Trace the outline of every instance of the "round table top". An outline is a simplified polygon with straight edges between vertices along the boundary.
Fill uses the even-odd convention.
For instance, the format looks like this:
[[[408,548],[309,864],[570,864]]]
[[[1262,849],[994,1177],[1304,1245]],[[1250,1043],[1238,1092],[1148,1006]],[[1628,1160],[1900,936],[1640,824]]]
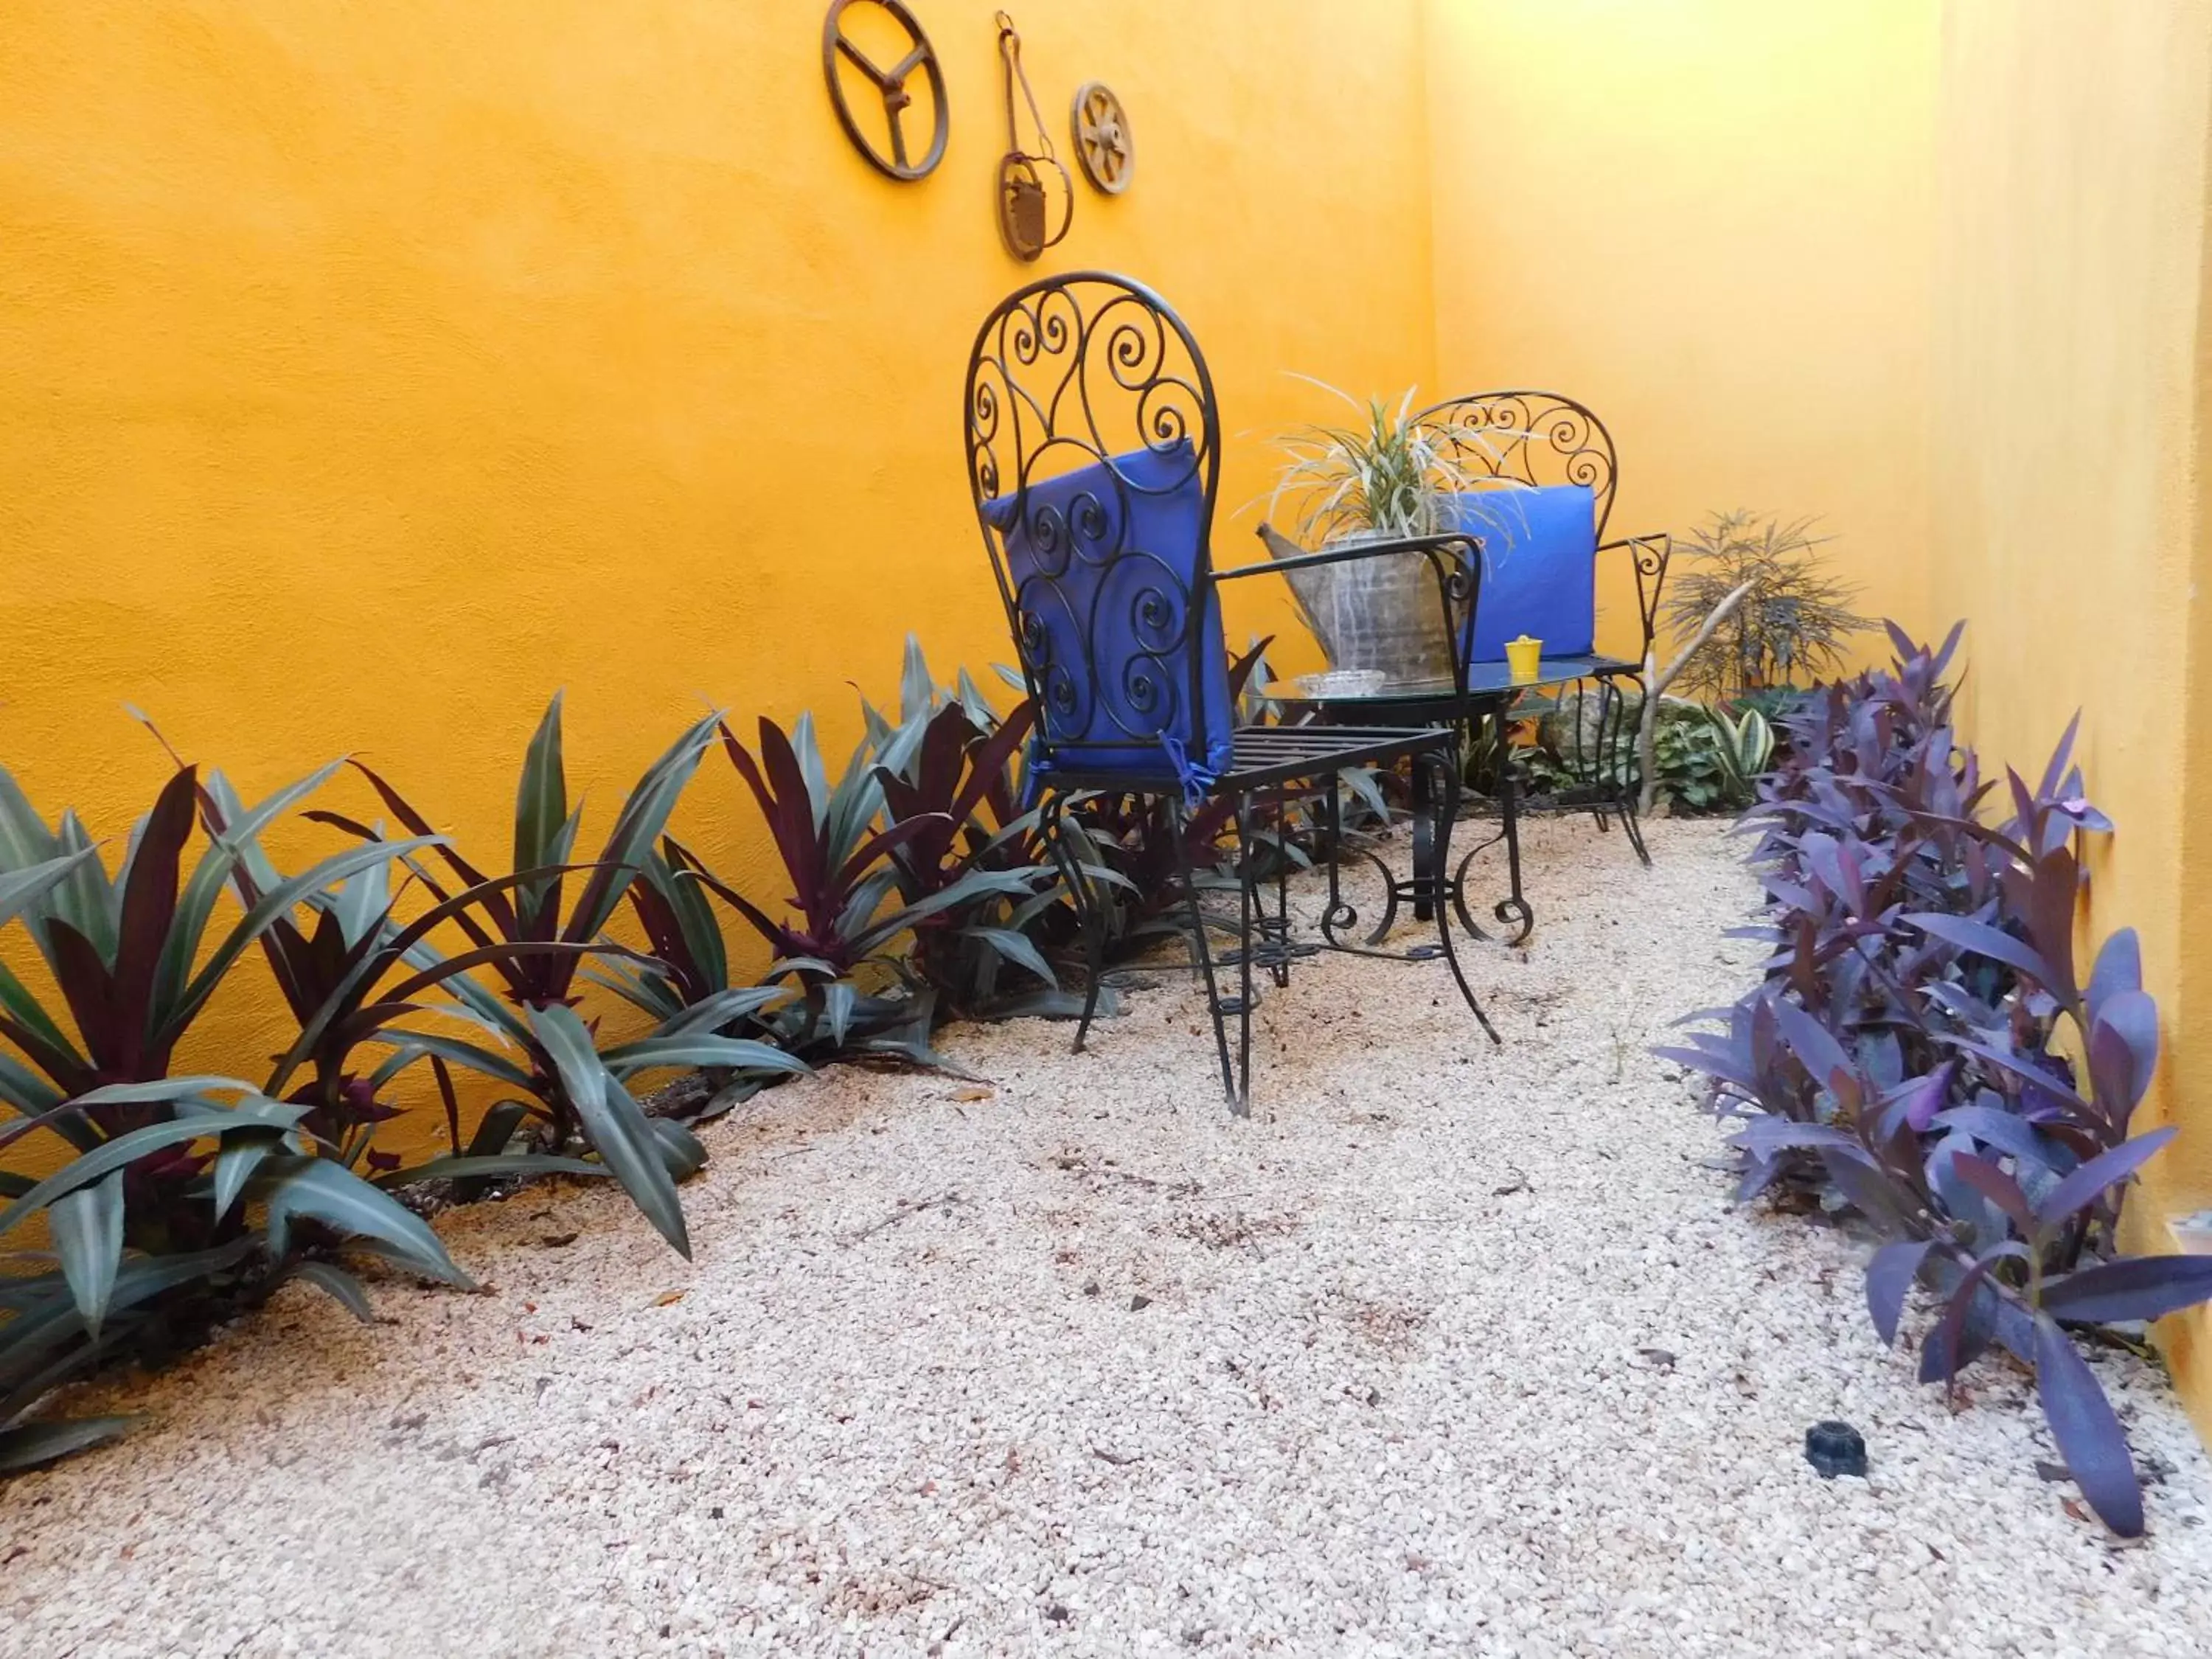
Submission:
[[[1283,704],[1333,711],[1357,711],[1360,723],[1391,723],[1385,718],[1395,714],[1409,714],[1456,702],[1458,691],[1448,678],[1386,685],[1373,693],[1313,696],[1299,689],[1294,682],[1274,682],[1262,689],[1261,696]],[[1470,699],[1492,703],[1519,692],[1565,684],[1579,679],[1637,673],[1636,665],[1619,658],[1583,654],[1541,658],[1536,676],[1525,679],[1516,678],[1505,662],[1479,662],[1469,665],[1467,694]]]

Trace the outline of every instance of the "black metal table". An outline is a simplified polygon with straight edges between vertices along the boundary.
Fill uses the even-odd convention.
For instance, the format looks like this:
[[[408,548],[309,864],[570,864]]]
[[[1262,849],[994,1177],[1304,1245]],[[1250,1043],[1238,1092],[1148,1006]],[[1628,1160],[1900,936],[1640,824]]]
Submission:
[[[1449,680],[1393,688],[1368,696],[1307,697],[1288,685],[1268,688],[1264,694],[1282,707],[1286,722],[1307,719],[1334,725],[1450,725],[1470,731],[1487,722],[1498,737],[1498,832],[1470,848],[1452,871],[1441,869],[1435,850],[1449,842],[1436,833],[1435,799],[1422,770],[1415,769],[1413,809],[1413,845],[1411,878],[1399,879],[1378,855],[1362,853],[1382,876],[1383,914],[1361,945],[1338,938],[1340,930],[1358,925],[1358,912],[1340,898],[1339,863],[1343,851],[1340,836],[1330,836],[1329,901],[1322,931],[1333,946],[1372,955],[1393,927],[1400,902],[1411,902],[1416,920],[1428,921],[1436,903],[1449,903],[1466,932],[1480,940],[1492,937],[1476,921],[1468,899],[1468,872],[1478,855],[1503,842],[1508,866],[1508,893],[1491,908],[1494,921],[1511,930],[1504,942],[1518,945],[1532,933],[1535,915],[1523,890],[1518,838],[1519,781],[1504,726],[1516,696],[1590,679],[1603,683],[1640,672],[1637,665],[1607,655],[1543,657],[1535,677],[1517,680],[1504,663],[1473,663],[1464,697]],[[1437,952],[1431,944],[1399,955],[1424,956]]]

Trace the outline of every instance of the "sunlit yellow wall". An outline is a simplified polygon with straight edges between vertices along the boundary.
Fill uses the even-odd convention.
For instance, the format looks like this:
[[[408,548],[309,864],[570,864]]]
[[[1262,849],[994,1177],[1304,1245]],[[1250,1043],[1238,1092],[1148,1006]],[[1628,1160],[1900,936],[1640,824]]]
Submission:
[[[2207,107],[2212,91],[2212,10],[2187,0],[1949,0],[1944,19],[1933,453],[1936,459],[1932,612],[1972,619],[1973,665],[1964,702],[1966,733],[1990,757],[2035,767],[2077,708],[2084,714],[2080,751],[2093,794],[2119,824],[2095,864],[2090,934],[2132,925],[2142,936],[2148,988],[2160,998],[2168,1058],[2146,1119],[2171,1116],[2184,1133],[2133,1204],[2141,1242],[2160,1249],[2159,1218],[2212,1202],[2212,1052],[2203,1032],[2212,1003],[2212,889],[2206,884],[2206,811],[2212,807],[2212,698],[2203,676],[2212,658],[2198,587],[2208,574],[2199,447],[2207,391],[2199,319],[2204,287]],[[2174,1334],[2174,1357],[2204,1419],[2212,1422],[2212,1364],[2197,1331]]]
[[[922,185],[896,185],[866,167],[835,125],[821,76],[821,0],[392,0],[343,7],[289,0],[11,0],[0,52],[0,610],[6,642],[0,757],[50,812],[73,803],[100,833],[120,838],[168,764],[121,706],[143,708],[178,747],[260,793],[345,750],[362,750],[489,865],[504,868],[516,763],[545,699],[566,686],[572,781],[592,799],[587,842],[645,763],[706,705],[790,718],[814,707],[840,755],[857,732],[854,687],[893,697],[902,638],[915,630],[944,672],[1010,655],[965,490],[958,404],[966,349],[987,307],[1036,270],[1103,265],[1148,278],[1182,308],[1213,362],[1228,437],[1224,511],[1264,489],[1267,434],[1321,410],[1290,368],[1364,389],[1424,380],[1434,346],[1419,0],[1025,1],[1027,61],[1056,143],[1076,84],[1103,77],[1127,101],[1139,149],[1133,189],[1111,202],[1079,185],[1073,235],[1033,269],[1000,250],[990,185],[1006,137],[990,6],[918,0],[947,67],[954,126],[943,167]],[[783,890],[731,771],[712,757],[678,823],[748,890],[773,901]],[[188,1061],[254,1073],[283,1034],[258,968]],[[1224,527],[1224,556],[1247,557],[1250,514]],[[364,810],[364,792],[334,786],[330,805]]]
[[[1937,32],[1933,0],[1430,0],[1431,142],[1435,177],[1439,385],[1448,392],[1516,384],[1564,390],[1590,404],[1613,430],[1623,463],[1614,531],[1681,530],[1711,511],[1741,507],[1819,520],[1871,612],[1917,616],[1926,592],[1928,471],[1922,440],[1927,398],[1931,138]],[[1608,595],[1609,624],[1633,625],[1624,595]]]
[[[950,77],[954,134],[944,168],[917,187],[882,180],[846,146],[821,87],[817,7],[752,0],[399,0],[343,9],[278,0],[15,0],[0,59],[1,757],[40,801],[118,838],[167,770],[124,703],[257,793],[346,749],[369,756],[488,864],[504,859],[516,760],[544,699],[568,688],[572,776],[604,822],[628,781],[698,708],[823,715],[833,749],[854,737],[853,685],[888,698],[908,630],[947,669],[1006,654],[963,489],[956,398],[975,321],[1027,271],[999,249],[988,202],[1002,125],[989,9],[923,0]],[[2212,1009],[2212,635],[2203,475],[2206,149],[2212,15],[2188,0],[1027,0],[1028,59],[1057,140],[1074,84],[1103,76],[1127,100],[1140,149],[1136,188],[1116,202],[1079,190],[1075,234],[1040,269],[1106,265],[1150,278],[1182,307],[1213,360],[1227,431],[1226,507],[1265,490],[1267,434],[1328,410],[1289,369],[1368,393],[1534,383],[1581,395],[1612,424],[1626,462],[1616,529],[1675,528],[1723,506],[1820,515],[1869,605],[1925,630],[1973,621],[1967,734],[1991,757],[2033,765],[2077,705],[2093,789],[2122,826],[2099,866],[2095,927],[2137,926],[2171,1045],[2156,1107],[2185,1127],[2139,1214],[2212,1203],[2212,1052],[2185,1036]],[[781,891],[732,779],[713,761],[678,817],[684,833],[757,895]],[[250,1073],[284,1035],[267,987],[249,975],[185,1060]],[[2183,1334],[2178,1357],[2201,1402],[2212,1385]],[[1224,554],[1243,558],[1251,512],[1224,525]],[[1259,605],[1231,633],[1282,621]]]
[[[1576,392],[1613,423],[1625,460],[1618,526],[1678,528],[1707,508],[1740,504],[1822,517],[1869,606],[1931,635],[1961,616],[1971,623],[1963,732],[1993,765],[2037,769],[2075,708],[2085,711],[2079,758],[2119,832],[2096,848],[2090,936],[2134,925],[2163,1012],[2168,1057],[2145,1121],[2172,1118],[2185,1132],[2133,1206],[2140,1244],[2168,1249],[2162,1218],[2212,1203],[2212,1047],[2191,1040],[2212,1006],[2212,625],[2197,596],[2212,573],[2200,445],[2212,386],[2205,333],[2207,99],[2212,99],[2212,9],[2187,0],[1561,0],[1541,5],[1429,0],[1439,383],[1451,389],[1522,382]],[[2212,1423],[2212,1344],[2202,1322],[2166,1333],[2185,1389]]]

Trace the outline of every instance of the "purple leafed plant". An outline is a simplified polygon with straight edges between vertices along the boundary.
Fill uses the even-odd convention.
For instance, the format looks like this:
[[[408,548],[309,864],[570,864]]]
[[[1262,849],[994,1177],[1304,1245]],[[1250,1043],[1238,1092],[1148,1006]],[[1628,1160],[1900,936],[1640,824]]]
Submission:
[[[1022,926],[1025,909],[1051,879],[1035,855],[1035,817],[1018,810],[1010,769],[1032,718],[1025,704],[999,720],[976,695],[945,698],[930,683],[918,649],[910,641],[906,702],[896,726],[868,708],[869,730],[833,783],[807,715],[788,732],[766,716],[759,720],[757,752],[721,726],[722,747],[763,817],[791,889],[781,907],[757,903],[672,840],[665,849],[671,894],[710,894],[736,912],[774,952],[767,979],[788,984],[793,997],[765,1017],[765,1028],[781,1047],[823,1061],[852,1051],[943,1066],[927,1037],[943,1014],[1016,1009],[1000,985],[1026,974],[1045,988],[1019,1011],[1051,1012],[1052,968]]]
[[[2033,1370],[2051,1431],[2082,1494],[2114,1532],[2134,1536],[2144,1526],[2139,1486],[2118,1419],[2073,1340],[2076,1332],[2140,1346],[2116,1330],[2212,1299],[2212,1258],[2123,1255],[2117,1231],[2125,1187],[2176,1131],[2130,1132],[2159,1056],[2158,1010],[2142,988],[2136,935],[2124,929],[2106,939],[2084,985],[2074,960],[2074,921],[2085,884],[2079,836],[2112,827],[2086,799],[2069,729],[2035,787],[2008,771],[2008,818],[1993,827],[1980,815],[1994,788],[1951,729],[1949,670],[1962,629],[1935,649],[1891,627],[1894,666],[1818,690],[1789,720],[1790,752],[1747,817],[1768,918],[1748,932],[1771,944],[1762,985],[1730,1008],[1690,1018],[1724,1023],[1658,1052],[1711,1078],[1717,1110],[1739,1121],[1740,1200],[1761,1196],[1857,1212],[1886,1238],[1868,1266],[1869,1310],[1884,1341],[1895,1342],[1907,1293],[1917,1281],[1933,1291],[1939,1311],[1921,1346],[1921,1378],[1952,1386],[1962,1369],[1995,1346]]]

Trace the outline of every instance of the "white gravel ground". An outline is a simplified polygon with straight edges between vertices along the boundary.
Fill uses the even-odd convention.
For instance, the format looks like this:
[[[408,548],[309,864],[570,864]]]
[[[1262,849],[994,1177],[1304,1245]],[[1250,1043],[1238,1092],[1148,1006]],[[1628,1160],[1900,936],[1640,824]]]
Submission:
[[[374,1331],[304,1289],[167,1376],[122,1392],[155,1419],[137,1438],[0,1491],[0,1650],[25,1656],[1290,1651],[1318,1654],[2201,1654],[2212,1650],[2212,1471],[2162,1378],[2130,1361],[2097,1361],[2157,1480],[2147,1541],[2118,1545],[2034,1466],[2054,1454],[2019,1378],[1984,1366],[1955,1411],[1875,1343],[1862,1309],[1858,1245],[1837,1233],[1725,1210],[1717,1130],[1644,1050],[1673,1014],[1738,991],[1752,947],[1720,939],[1753,892],[1717,828],[1659,823],[1649,873],[1583,822],[1537,827],[1528,880],[1542,915],[1530,950],[1470,953],[1506,1048],[1480,1042],[1438,967],[1322,961],[1264,1006],[1255,1121],[1223,1110],[1199,1004],[1172,978],[1071,1057],[1064,1028],[963,1029],[946,1046],[992,1085],[843,1070],[768,1096],[755,1119],[709,1131],[715,1161],[688,1193],[698,1262],[678,1262],[610,1194],[565,1188],[448,1218],[454,1253],[495,1289],[480,1298],[387,1286]],[[1865,1431],[1872,1477],[1821,1481],[1800,1455],[1807,1425],[1839,1415]]]

